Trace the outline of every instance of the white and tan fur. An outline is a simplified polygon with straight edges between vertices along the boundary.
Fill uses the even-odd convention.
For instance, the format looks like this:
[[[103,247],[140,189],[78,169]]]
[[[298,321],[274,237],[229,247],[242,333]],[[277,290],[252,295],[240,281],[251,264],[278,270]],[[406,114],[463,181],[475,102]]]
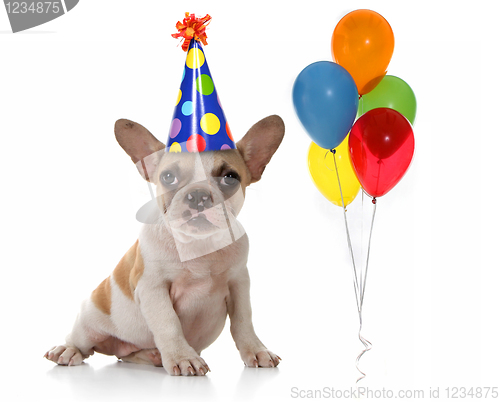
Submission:
[[[252,323],[249,289],[250,282],[246,265],[248,253],[248,237],[235,219],[243,204],[245,188],[260,179],[265,167],[280,144],[284,133],[284,124],[278,116],[270,116],[254,125],[237,145],[237,149],[194,154],[184,153],[174,154],[165,152],[165,146],[141,125],[124,119],[118,120],[115,126],[115,132],[118,142],[130,156],[143,177],[157,186],[157,221],[143,226],[138,240],[127,252],[110,275],[92,293],[90,298],[84,301],[71,333],[67,336],[65,345],[52,348],[45,354],[46,358],[61,365],[77,365],[95,352],[116,356],[124,361],[162,366],[170,375],[204,375],[210,370],[199,354],[220,335],[228,314],[231,321],[230,331],[244,363],[251,367],[276,367],[281,359],[266,348],[256,335]],[[224,211],[220,208],[203,208],[203,200],[199,210],[185,199],[197,191],[209,194],[214,205],[224,205]],[[197,258],[185,258],[192,250],[202,251]],[[233,228],[230,239],[226,239],[229,225]],[[234,176],[238,177],[238,190],[234,184]],[[227,182],[235,188],[229,193]]]

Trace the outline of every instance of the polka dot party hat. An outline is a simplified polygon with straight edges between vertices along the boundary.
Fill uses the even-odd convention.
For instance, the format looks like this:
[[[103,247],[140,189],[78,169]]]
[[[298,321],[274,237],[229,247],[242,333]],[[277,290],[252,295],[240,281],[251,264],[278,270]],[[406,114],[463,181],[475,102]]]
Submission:
[[[180,32],[172,35],[175,38],[184,38],[182,47],[187,53],[184,71],[175,107],[166,148],[166,152],[199,152],[232,149],[236,148],[232,135],[218,97],[214,82],[207,63],[201,42],[206,45],[205,26],[212,18],[208,15],[203,18],[197,18],[192,14],[186,13],[186,17],[182,22],[178,22],[176,27]]]

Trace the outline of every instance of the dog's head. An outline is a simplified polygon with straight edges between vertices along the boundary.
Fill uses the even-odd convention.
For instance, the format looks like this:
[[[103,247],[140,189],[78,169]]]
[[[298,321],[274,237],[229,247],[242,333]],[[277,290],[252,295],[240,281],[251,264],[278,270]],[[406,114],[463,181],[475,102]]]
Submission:
[[[156,200],[162,221],[177,241],[184,243],[220,236],[222,232],[227,231],[231,224],[242,208],[246,186],[259,180],[266,166],[282,141],[284,133],[284,124],[279,116],[269,116],[254,125],[237,145],[237,149],[196,153],[181,153],[165,152],[165,145],[154,137],[148,130],[141,125],[125,119],[118,120],[115,125],[115,133],[117,141],[132,159],[144,179],[156,185]]]

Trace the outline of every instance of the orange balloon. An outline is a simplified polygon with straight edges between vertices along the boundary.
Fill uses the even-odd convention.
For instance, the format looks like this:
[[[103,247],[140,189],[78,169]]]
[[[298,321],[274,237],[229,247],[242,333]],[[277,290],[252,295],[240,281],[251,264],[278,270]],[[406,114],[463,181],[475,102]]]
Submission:
[[[359,95],[366,94],[376,87],[386,74],[394,49],[394,37],[392,29],[388,22],[379,14],[370,10],[356,10],[343,17],[337,25],[332,36],[332,53],[334,61],[346,69],[352,76],[357,86]]]

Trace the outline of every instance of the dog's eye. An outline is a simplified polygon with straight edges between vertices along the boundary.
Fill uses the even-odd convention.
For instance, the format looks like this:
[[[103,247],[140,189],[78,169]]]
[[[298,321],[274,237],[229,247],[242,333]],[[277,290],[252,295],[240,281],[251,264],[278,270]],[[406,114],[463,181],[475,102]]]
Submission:
[[[167,186],[171,186],[176,184],[178,183],[178,179],[177,178],[172,172],[168,171],[161,173],[160,179],[163,184]]]
[[[233,187],[237,185],[239,182],[239,177],[236,173],[232,172],[228,172],[224,177],[222,177],[220,182],[221,186],[229,187]]]

